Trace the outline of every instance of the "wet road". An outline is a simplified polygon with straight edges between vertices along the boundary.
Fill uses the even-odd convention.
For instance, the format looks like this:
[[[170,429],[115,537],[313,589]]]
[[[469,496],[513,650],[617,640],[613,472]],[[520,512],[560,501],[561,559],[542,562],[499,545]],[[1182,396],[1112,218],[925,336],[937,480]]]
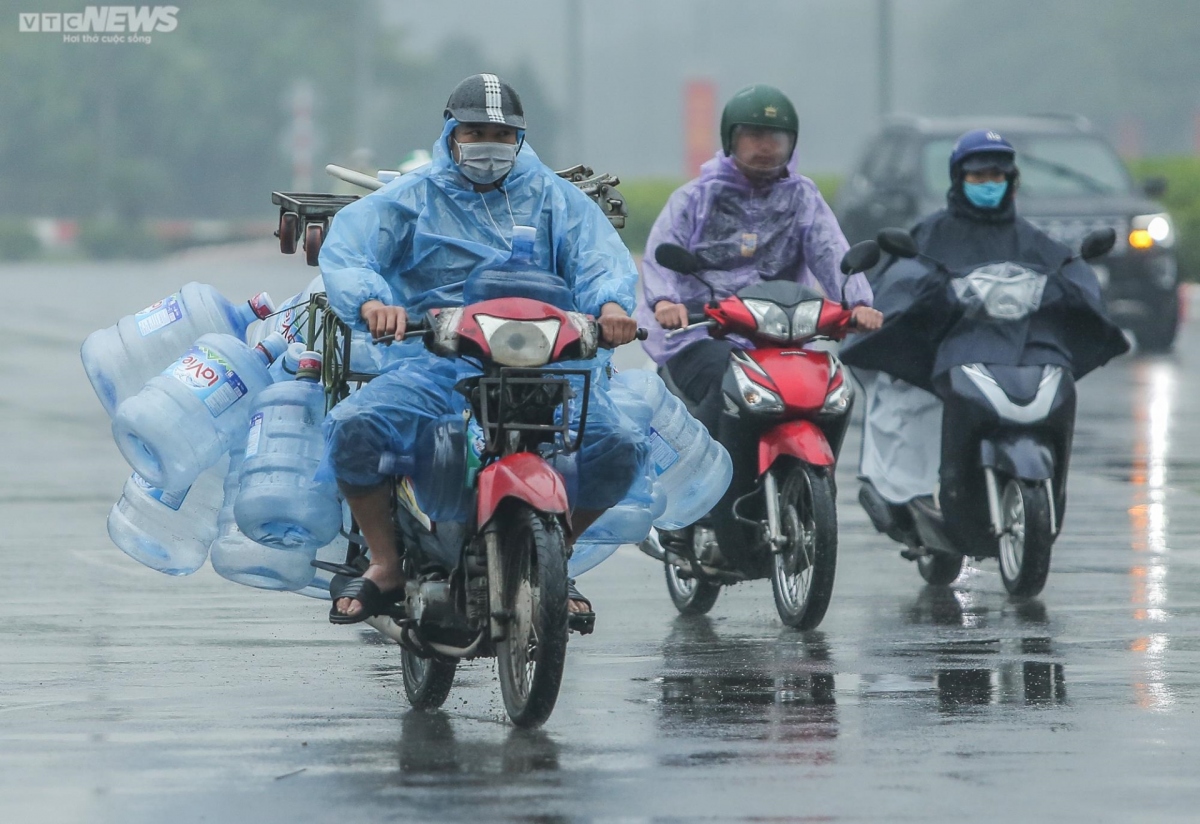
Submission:
[[[925,589],[914,567],[871,530],[854,500],[853,460],[840,471],[841,550],[834,601],[820,631],[802,635],[781,629],[766,581],[727,589],[708,618],[679,619],[667,597],[660,568],[630,547],[580,581],[601,614],[597,635],[572,641],[563,696],[545,729],[527,734],[506,724],[491,662],[466,664],[443,714],[411,714],[402,699],[398,651],[365,631],[329,626],[321,602],[241,588],[205,571],[175,580],[140,567],[110,544],[103,523],[127,473],[76,357],[85,333],[166,295],[188,279],[209,281],[234,298],[266,287],[279,299],[301,288],[312,270],[265,247],[197,254],[165,265],[0,267],[0,285],[8,299],[0,389],[0,550],[6,594],[0,600],[0,822],[378,821],[1014,821],[1193,821],[1200,797],[1200,433],[1200,334],[1186,327],[1176,357],[1122,360],[1083,382],[1066,530],[1056,546],[1050,582],[1040,599],[1017,604],[1005,596],[994,561],[969,570],[951,590]]]

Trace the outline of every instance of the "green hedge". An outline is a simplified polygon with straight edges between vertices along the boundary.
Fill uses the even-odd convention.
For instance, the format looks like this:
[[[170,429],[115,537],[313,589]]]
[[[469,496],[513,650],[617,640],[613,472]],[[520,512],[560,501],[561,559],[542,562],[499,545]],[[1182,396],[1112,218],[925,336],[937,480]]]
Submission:
[[[1135,176],[1142,180],[1153,177],[1161,177],[1167,180],[1167,191],[1161,199],[1172,217],[1177,233],[1177,249],[1181,277],[1190,281],[1200,281],[1200,157],[1166,157],[1134,161],[1130,165]]]
[[[618,188],[626,200],[628,212],[626,227],[620,232],[627,247],[636,254],[643,253],[650,230],[671,194],[686,181],[680,178],[648,178],[622,182]],[[840,175],[812,175],[826,200],[831,202],[841,182]]]

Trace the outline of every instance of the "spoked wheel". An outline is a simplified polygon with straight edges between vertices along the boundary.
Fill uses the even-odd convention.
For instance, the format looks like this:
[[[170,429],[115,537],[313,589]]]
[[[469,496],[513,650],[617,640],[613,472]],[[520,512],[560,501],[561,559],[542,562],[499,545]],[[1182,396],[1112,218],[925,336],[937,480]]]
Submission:
[[[682,615],[702,615],[708,613],[714,605],[721,591],[721,584],[700,579],[684,571],[674,564],[667,562],[664,567],[667,588],[673,603]],[[688,529],[692,537],[694,554],[699,552],[702,531],[694,526]]]
[[[566,546],[561,528],[524,504],[517,503],[510,508],[503,524],[501,537],[502,579],[502,608],[509,617],[505,640],[498,644],[498,667],[501,691],[509,718],[519,727],[530,727],[542,724],[551,714],[559,692],[568,641],[568,616]]]
[[[831,599],[837,559],[837,525],[834,488],[829,476],[822,471],[804,464],[798,464],[788,472],[779,497],[783,531],[788,543],[782,551],[774,553],[771,580],[777,610],[784,625],[803,630],[813,629],[821,623]]]
[[[1003,531],[999,539],[999,559],[1001,576],[1008,593],[1017,596],[1032,596],[1041,592],[1047,579],[1054,536],[1051,527],[1049,494],[1045,484],[1010,479],[1005,486],[1001,498],[1001,524]]]
[[[917,559],[919,571],[922,577],[928,584],[936,586],[947,586],[957,579],[961,572],[964,561],[964,556],[954,553],[932,552]]]
[[[435,710],[441,707],[449,694],[456,672],[457,662],[453,660],[423,658],[408,649],[401,649],[401,667],[405,693],[412,707],[417,710]]]

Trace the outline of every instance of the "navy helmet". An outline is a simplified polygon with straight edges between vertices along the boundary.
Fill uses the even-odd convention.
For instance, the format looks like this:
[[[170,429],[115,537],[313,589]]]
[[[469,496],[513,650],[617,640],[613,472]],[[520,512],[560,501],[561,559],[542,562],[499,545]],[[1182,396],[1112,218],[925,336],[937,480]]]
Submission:
[[[1015,170],[1015,150],[1011,143],[996,131],[983,129],[968,131],[957,139],[951,154],[949,163],[951,178],[955,177],[957,172],[976,171],[995,168],[1010,176]]]

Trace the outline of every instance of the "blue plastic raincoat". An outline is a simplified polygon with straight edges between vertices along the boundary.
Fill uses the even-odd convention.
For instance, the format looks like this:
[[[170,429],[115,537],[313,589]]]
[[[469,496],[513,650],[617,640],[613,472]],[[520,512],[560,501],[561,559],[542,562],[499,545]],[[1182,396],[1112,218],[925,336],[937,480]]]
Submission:
[[[555,175],[526,143],[502,189],[479,193],[459,172],[448,150],[448,137],[457,122],[450,119],[434,147],[432,162],[343,208],[334,219],[319,258],[330,306],[352,329],[367,329],[358,311],[368,299],[404,307],[412,318],[431,308],[462,305],[464,285],[470,275],[502,267],[510,259],[514,224],[537,227],[533,266],[559,276],[572,293],[576,310],[596,315],[605,303],[614,302],[633,313],[637,272],[632,259],[602,211],[575,186]],[[451,390],[458,379],[479,373],[467,360],[434,356],[417,339],[385,349],[386,372],[336,406],[326,419],[326,465],[343,485],[367,489],[386,481],[378,472],[379,455],[387,451],[400,458],[397,473],[412,476],[420,503],[423,467],[417,465],[418,446],[438,417],[460,412],[466,401]],[[580,509],[604,509],[619,502],[644,464],[647,451],[645,435],[609,401],[599,370],[609,359],[607,352],[591,362],[561,365],[595,369],[584,444],[578,457],[578,488],[571,503]],[[578,419],[579,403],[572,403],[573,418]]]

